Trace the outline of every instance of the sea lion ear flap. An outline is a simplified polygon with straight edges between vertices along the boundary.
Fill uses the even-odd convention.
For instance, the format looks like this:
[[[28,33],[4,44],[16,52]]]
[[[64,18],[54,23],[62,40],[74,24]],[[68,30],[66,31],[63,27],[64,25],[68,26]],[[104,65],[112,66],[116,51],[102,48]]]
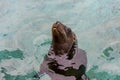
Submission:
[[[75,34],[73,32],[73,43],[76,44],[77,44],[77,39]]]

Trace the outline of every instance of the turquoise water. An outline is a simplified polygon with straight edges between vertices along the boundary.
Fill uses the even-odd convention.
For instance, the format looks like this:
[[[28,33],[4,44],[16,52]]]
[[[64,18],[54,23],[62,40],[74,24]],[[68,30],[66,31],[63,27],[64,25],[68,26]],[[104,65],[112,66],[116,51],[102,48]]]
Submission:
[[[88,61],[87,74],[91,80],[120,80],[120,0],[63,0],[65,1],[57,0],[0,0],[0,80],[37,80],[39,79],[34,79],[31,77],[39,71],[39,67],[43,60],[44,55],[48,52],[50,46],[51,40],[51,27],[54,22],[59,21],[60,21],[68,26],[70,26],[75,33],[76,33],[78,40],[79,47],[83,49],[87,52]],[[40,80],[51,80],[51,78],[47,74],[43,76]]]

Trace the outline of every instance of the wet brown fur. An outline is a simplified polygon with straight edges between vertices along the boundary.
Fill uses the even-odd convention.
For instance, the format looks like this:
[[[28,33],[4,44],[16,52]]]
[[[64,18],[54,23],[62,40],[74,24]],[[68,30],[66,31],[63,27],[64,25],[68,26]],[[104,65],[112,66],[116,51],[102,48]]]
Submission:
[[[60,54],[64,53],[68,53],[70,48],[75,41],[76,40],[76,36],[75,35],[69,27],[67,27],[60,22],[58,20],[57,22],[53,24],[52,29],[52,37],[53,41],[52,39],[52,45],[54,50],[56,54],[56,55],[62,53]]]

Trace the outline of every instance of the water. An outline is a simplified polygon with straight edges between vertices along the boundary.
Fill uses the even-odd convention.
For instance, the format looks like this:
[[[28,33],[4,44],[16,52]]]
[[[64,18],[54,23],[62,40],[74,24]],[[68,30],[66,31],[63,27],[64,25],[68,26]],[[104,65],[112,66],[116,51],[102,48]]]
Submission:
[[[78,43],[79,47],[83,49],[87,52],[88,62],[87,74],[90,78],[92,80],[120,80],[120,45],[120,1],[118,0],[66,0],[64,1],[58,0],[7,0],[0,0],[0,80],[38,80],[31,77],[39,71],[39,65],[42,63],[44,55],[48,52],[50,46],[51,40],[51,27],[54,22],[59,21],[60,21],[68,26],[70,26],[72,29],[76,34],[78,39]],[[40,80],[51,80],[51,79],[47,74],[43,76]]]

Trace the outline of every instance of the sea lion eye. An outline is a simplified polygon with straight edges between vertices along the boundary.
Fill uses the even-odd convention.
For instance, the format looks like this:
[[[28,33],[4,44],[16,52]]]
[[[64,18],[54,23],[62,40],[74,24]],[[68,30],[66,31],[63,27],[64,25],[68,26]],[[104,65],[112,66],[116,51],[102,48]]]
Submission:
[[[72,32],[70,28],[68,28],[68,32],[71,33]]]

